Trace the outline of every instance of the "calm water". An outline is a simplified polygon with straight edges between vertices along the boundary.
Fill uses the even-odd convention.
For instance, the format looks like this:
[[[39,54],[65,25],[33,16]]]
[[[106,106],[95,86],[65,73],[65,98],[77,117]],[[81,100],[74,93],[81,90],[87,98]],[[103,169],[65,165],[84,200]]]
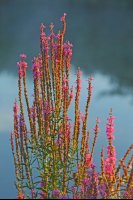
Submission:
[[[66,39],[71,41],[74,45],[73,54],[71,79],[74,83],[76,69],[79,65],[83,73],[83,81],[82,88],[84,88],[81,95],[81,111],[87,96],[86,85],[87,74],[93,73],[94,77],[94,92],[90,112],[89,123],[88,125],[91,130],[94,126],[96,117],[99,116],[101,120],[100,127],[101,130],[99,140],[99,144],[96,149],[96,162],[98,162],[97,156],[102,145],[106,145],[105,129],[106,119],[108,115],[109,108],[112,107],[116,118],[116,135],[117,155],[119,159],[124,154],[126,149],[133,142],[133,136],[132,132],[133,128],[133,51],[133,1],[131,0],[112,1],[108,0],[83,0],[78,2],[75,0],[58,0],[54,1],[50,0],[27,0],[20,1],[14,0],[10,1],[0,0],[0,198],[14,198],[16,194],[14,183],[15,178],[12,158],[9,141],[9,136],[13,126],[12,107],[14,100],[17,96],[17,72],[16,63],[21,52],[26,52],[29,58],[29,65],[31,65],[31,59],[39,50],[39,26],[41,22],[45,23],[47,27],[50,22],[54,22],[58,28],[61,27],[59,19],[65,11],[68,13],[67,22],[67,30]],[[32,94],[32,80],[29,75],[28,82],[29,93]]]

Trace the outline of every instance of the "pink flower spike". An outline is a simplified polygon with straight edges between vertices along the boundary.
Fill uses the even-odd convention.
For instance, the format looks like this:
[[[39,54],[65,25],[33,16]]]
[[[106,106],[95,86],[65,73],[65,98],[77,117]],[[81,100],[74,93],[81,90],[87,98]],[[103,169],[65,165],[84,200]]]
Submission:
[[[18,105],[16,100],[15,99],[14,108],[13,106],[14,115],[18,115]]]
[[[107,119],[108,123],[107,121],[106,130],[108,140],[113,140],[114,138],[114,133],[115,131],[114,126],[114,122],[115,118],[116,117],[112,116],[112,113]]]
[[[99,123],[100,121],[98,117],[97,116],[95,128],[93,130],[95,133],[99,133],[99,129],[100,131],[99,127]]]
[[[114,124],[114,120],[115,118],[112,114],[112,110],[111,108],[110,115],[107,119],[106,131],[108,140],[109,140],[109,146],[107,148],[107,154],[108,156],[105,160],[105,173],[109,175],[112,175],[114,173],[116,164],[116,150],[114,146],[113,147],[112,142],[114,139],[114,131],[115,133]]]
[[[74,95],[74,88],[73,85],[70,91],[70,98],[73,99]]]
[[[41,63],[40,62],[38,57],[34,58],[32,69],[34,78],[35,79],[39,79],[41,75],[40,66]]]
[[[86,153],[85,163],[85,167],[88,168],[92,165],[93,161],[93,159],[90,153],[88,153],[87,155]]]
[[[20,78],[21,80],[21,78],[26,76],[26,70],[28,66],[27,62],[25,62],[25,60],[27,56],[24,54],[22,54],[20,55],[21,61],[17,62],[18,68],[18,74]]]

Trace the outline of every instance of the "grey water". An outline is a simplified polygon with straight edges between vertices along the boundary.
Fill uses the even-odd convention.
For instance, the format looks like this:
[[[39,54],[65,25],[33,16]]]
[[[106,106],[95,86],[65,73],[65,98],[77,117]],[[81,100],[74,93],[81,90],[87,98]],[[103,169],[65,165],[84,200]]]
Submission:
[[[83,112],[87,94],[87,79],[89,74],[93,74],[94,78],[93,84],[94,84],[93,96],[89,113],[89,118],[88,127],[93,135],[92,129],[95,125],[95,120],[97,116],[100,118],[100,130],[98,144],[96,148],[95,161],[99,163],[99,153],[102,147],[107,145],[105,128],[109,111],[111,107],[116,118],[115,129],[115,144],[117,147],[117,156],[119,160],[122,157],[128,147],[133,141],[133,57],[133,0],[123,0],[119,1],[113,0],[84,0],[80,1],[74,0],[58,0],[54,1],[50,0],[27,0],[20,1],[14,0],[10,1],[2,0],[0,2],[0,198],[15,198],[17,194],[14,183],[15,180],[13,162],[9,139],[13,126],[13,114],[12,109],[15,98],[17,98],[17,69],[16,62],[18,61],[20,53],[26,53],[28,57],[29,69],[32,63],[32,59],[39,51],[39,28],[41,21],[45,24],[47,28],[52,21],[55,25],[55,32],[61,27],[60,17],[66,12],[68,14],[67,19],[67,28],[66,39],[73,43],[73,53],[71,75],[71,80],[73,83],[76,78],[75,74],[78,67],[80,67],[83,73],[82,77],[81,108]],[[32,94],[32,78],[28,74],[28,85],[29,93]],[[72,107],[71,114],[74,111]]]

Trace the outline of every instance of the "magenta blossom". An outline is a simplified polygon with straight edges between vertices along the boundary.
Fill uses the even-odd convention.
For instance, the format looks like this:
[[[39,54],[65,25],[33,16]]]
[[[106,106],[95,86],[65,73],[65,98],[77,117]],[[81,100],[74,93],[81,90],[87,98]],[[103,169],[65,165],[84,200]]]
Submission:
[[[17,101],[15,101],[13,109],[15,117],[16,116],[18,115],[18,108],[19,110],[18,106]]]
[[[105,167],[105,173],[109,175],[112,175],[114,172],[116,164],[116,152],[115,148],[112,143],[113,142],[115,129],[114,128],[114,122],[115,118],[116,117],[112,116],[112,111],[110,115],[107,119],[108,120],[106,128],[107,137],[109,141],[109,146],[107,148],[107,156],[108,156],[106,160],[105,158],[105,164],[104,169]]]
[[[115,129],[114,128],[114,123],[115,117],[111,115],[107,118],[108,122],[106,126],[106,131],[108,140],[112,140],[115,139],[114,136]]]
[[[33,75],[34,79],[39,79],[41,75],[40,66],[41,68],[40,64],[40,61],[38,57],[36,58],[34,58],[34,62],[32,67]]]
[[[60,190],[56,189],[55,190],[54,189],[52,193],[53,195],[55,197],[59,196],[60,192]]]
[[[27,76],[26,75],[26,70],[28,66],[27,62],[25,62],[25,59],[28,57],[24,54],[20,54],[20,58],[22,59],[18,62],[17,61],[18,69],[18,74],[20,78]]]
[[[21,60],[25,60],[27,57],[27,55],[25,54],[20,54],[20,56]]]

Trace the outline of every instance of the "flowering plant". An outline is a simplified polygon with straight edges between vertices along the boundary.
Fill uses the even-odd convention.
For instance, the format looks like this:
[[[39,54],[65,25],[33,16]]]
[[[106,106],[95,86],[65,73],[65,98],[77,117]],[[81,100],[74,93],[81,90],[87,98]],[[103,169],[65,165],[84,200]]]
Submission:
[[[104,147],[101,152],[101,169],[99,172],[94,164],[93,157],[99,131],[99,118],[96,119],[96,125],[94,129],[94,139],[91,149],[89,142],[90,136],[90,132],[87,128],[88,115],[93,89],[92,83],[93,77],[88,78],[88,94],[86,103],[85,112],[81,114],[79,105],[80,101],[81,85],[81,72],[79,68],[77,74],[75,96],[73,87],[70,87],[70,79],[69,81],[72,53],[72,44],[69,42],[64,42],[64,37],[66,30],[66,13],[61,18],[63,26],[56,36],[54,30],[54,25],[50,24],[50,35],[47,36],[45,32],[45,26],[41,23],[40,32],[40,54],[33,59],[33,64],[32,68],[34,89],[33,102],[31,106],[29,101],[26,78],[26,74],[28,65],[26,61],[26,55],[21,53],[18,65],[18,90],[19,104],[15,101],[13,110],[14,114],[14,128],[11,137],[11,144],[15,167],[16,179],[16,186],[18,193],[18,199],[28,198],[37,199],[42,199],[53,198],[57,199],[70,198],[76,199],[123,198],[133,198],[133,156],[127,160],[128,155],[133,151],[133,145],[131,145],[124,156],[116,167],[116,151],[113,144],[114,136],[114,118],[111,109],[106,128],[107,138],[109,143],[107,147],[107,159],[104,155]],[[75,103],[75,108],[74,123],[73,125],[68,113],[73,98]],[[24,94],[27,109],[25,110],[23,99]],[[28,121],[26,121],[26,112],[28,116]]]

